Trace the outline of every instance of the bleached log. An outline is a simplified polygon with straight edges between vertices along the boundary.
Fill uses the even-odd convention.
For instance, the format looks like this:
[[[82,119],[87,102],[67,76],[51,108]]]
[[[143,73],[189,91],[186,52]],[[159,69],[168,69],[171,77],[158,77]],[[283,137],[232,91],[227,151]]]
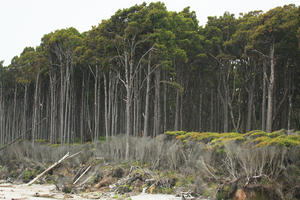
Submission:
[[[29,185],[30,185],[34,183],[35,182],[44,175],[59,164],[64,160],[69,157],[70,153],[69,152],[58,161],[52,165],[47,169],[40,174],[35,178],[28,183],[26,184]]]
[[[76,156],[77,155],[78,155],[82,152],[80,151],[76,153],[72,155],[71,155],[65,159],[69,159]]]
[[[81,178],[81,177],[87,173],[87,171],[91,168],[91,164],[79,177],[73,184],[75,185]]]

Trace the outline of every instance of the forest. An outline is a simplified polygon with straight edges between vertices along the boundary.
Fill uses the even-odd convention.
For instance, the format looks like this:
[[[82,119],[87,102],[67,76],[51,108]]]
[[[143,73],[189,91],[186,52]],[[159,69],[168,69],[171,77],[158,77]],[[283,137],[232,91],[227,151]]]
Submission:
[[[0,144],[3,145],[19,139],[29,139],[33,143],[37,140],[46,140],[53,144],[66,144],[99,140],[122,134],[136,136],[148,136],[155,137],[169,130],[178,130],[208,132],[245,132],[258,129],[268,132],[281,129],[300,129],[299,79],[300,75],[300,8],[292,4],[274,8],[266,12],[254,11],[236,16],[226,11],[223,16],[209,17],[205,26],[199,26],[195,12],[186,7],[180,12],[169,11],[162,2],[138,5],[118,10],[110,19],[104,20],[87,32],[80,33],[73,27],[54,31],[43,36],[38,47],[25,47],[21,54],[13,58],[8,66],[3,66],[3,60],[0,65]]]
[[[49,189],[47,194],[42,194],[40,189],[27,197],[89,199],[139,199],[132,195],[172,194],[173,199],[221,199],[250,200],[258,199],[291,200],[300,199],[300,28],[300,7],[292,4],[274,8],[266,12],[253,11],[236,16],[226,11],[222,16],[209,16],[206,25],[200,26],[195,11],[188,7],[179,12],[169,11],[162,2],[142,4],[119,10],[111,17],[94,26],[88,31],[81,33],[72,27],[44,34],[38,47],[25,47],[22,53],[14,57],[7,67],[0,61],[0,198],[11,194],[18,195],[17,189],[21,187],[25,191],[33,191],[33,183],[52,184],[60,193],[53,192],[49,185],[43,185],[38,188]]]

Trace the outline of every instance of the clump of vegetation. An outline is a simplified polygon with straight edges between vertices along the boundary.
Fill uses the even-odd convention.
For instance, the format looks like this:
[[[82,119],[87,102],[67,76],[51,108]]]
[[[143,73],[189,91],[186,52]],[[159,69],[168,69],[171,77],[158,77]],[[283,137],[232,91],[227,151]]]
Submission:
[[[24,176],[23,181],[26,183],[30,181],[30,180],[34,178],[35,174],[34,172],[30,170],[26,170]]]
[[[195,132],[173,131],[168,131],[164,134],[171,136],[176,136],[176,139],[180,140],[184,142],[189,141],[195,141],[200,142],[205,144],[211,148],[218,147],[222,147],[228,143],[232,142],[244,144],[250,144],[254,147],[277,146],[282,146],[289,147],[294,146],[300,144],[300,137],[299,132],[289,133],[285,130],[276,131],[269,133],[260,130],[251,131],[246,133],[237,133],[233,132],[227,133],[205,132]]]
[[[168,131],[164,133],[167,135],[176,136],[183,135],[184,135],[188,132],[184,131]]]

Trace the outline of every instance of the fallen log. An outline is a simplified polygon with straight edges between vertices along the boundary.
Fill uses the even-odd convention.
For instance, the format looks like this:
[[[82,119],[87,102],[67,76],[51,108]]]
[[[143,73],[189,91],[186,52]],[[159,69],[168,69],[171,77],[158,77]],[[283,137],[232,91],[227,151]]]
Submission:
[[[80,151],[76,153],[72,155],[71,155],[65,159],[69,159],[76,156],[77,155],[78,155],[82,152]]]
[[[80,180],[83,175],[87,173],[87,171],[91,168],[91,164],[79,177],[73,184],[74,185]]]
[[[50,194],[46,193],[47,194],[37,193],[39,192],[36,193],[32,196],[36,197],[49,198],[54,198],[55,195],[54,194]]]
[[[59,164],[64,160],[69,157],[69,152],[58,161],[52,165],[47,169],[40,174],[35,178],[25,185],[30,185],[34,183],[35,182],[44,175]]]

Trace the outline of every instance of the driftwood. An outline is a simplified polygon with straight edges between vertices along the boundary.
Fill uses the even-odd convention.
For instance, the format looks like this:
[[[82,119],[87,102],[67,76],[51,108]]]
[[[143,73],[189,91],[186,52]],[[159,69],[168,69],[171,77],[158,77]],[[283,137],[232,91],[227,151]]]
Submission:
[[[38,193],[36,193],[32,196],[36,197],[49,198],[54,198],[55,195],[53,194],[47,194],[49,193],[44,194]]]
[[[84,174],[86,174],[91,167],[91,164],[79,177],[73,184],[75,185],[81,178]]]
[[[94,172],[92,175],[87,178],[80,184],[79,183],[79,187],[80,187],[90,180],[93,176],[95,176],[96,173]]]
[[[81,174],[84,170],[85,167],[81,167],[76,173],[74,176],[73,181],[72,179],[72,183],[76,181],[74,180],[78,180],[77,179]]]
[[[34,183],[35,182],[44,175],[59,164],[64,160],[69,157],[69,152],[64,156],[57,162],[52,165],[47,169],[40,174],[35,178],[28,183],[26,184],[29,185],[30,185]]]
[[[1,184],[0,187],[15,187],[13,185],[9,183],[10,184]]]
[[[71,155],[65,159],[69,159],[76,156],[77,155],[78,155],[82,152],[80,151],[76,153],[72,155]]]

